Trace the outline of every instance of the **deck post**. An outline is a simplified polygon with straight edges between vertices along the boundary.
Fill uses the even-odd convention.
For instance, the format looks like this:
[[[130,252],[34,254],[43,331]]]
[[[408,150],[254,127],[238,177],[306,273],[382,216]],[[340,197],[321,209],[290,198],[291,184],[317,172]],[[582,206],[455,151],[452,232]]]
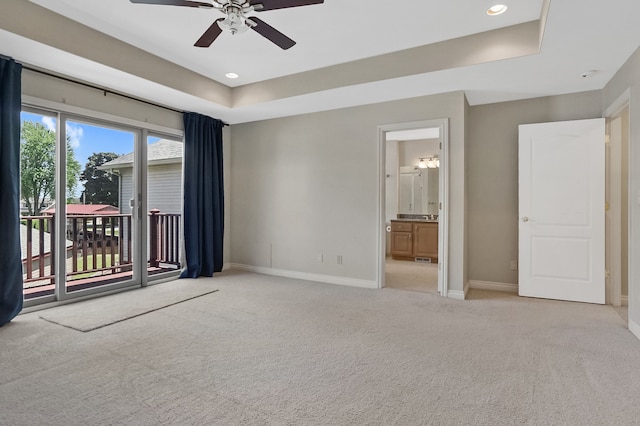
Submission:
[[[158,241],[159,237],[158,232],[159,217],[160,209],[151,209],[150,212],[150,249],[149,258],[150,256],[149,265],[151,267],[159,267],[159,250]]]

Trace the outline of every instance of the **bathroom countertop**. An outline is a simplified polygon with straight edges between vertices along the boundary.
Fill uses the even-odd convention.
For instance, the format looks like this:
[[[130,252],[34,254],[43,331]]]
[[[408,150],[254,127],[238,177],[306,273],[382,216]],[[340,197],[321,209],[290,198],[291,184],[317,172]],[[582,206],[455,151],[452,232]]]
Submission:
[[[395,219],[391,219],[391,221],[402,222],[415,222],[434,223],[438,223],[438,219],[424,219],[406,218],[399,218]]]

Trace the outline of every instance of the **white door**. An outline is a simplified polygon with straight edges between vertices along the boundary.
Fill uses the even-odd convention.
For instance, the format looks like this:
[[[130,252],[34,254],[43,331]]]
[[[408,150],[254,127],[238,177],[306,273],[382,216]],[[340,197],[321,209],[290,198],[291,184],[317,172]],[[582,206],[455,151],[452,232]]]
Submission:
[[[519,126],[519,296],[525,296],[605,304],[605,119],[593,119],[576,121],[523,125]]]

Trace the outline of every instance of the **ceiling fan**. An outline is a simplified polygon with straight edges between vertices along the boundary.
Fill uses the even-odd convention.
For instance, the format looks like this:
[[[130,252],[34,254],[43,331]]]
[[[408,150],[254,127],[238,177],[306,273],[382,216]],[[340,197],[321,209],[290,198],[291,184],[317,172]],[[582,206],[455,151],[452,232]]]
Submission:
[[[271,10],[311,5],[324,3],[324,0],[213,0],[209,2],[184,0],[130,0],[131,3],[161,5],[215,9],[223,13],[226,17],[215,20],[196,42],[193,46],[200,47],[209,47],[225,29],[232,34],[242,33],[250,29],[255,31],[281,48],[286,50],[294,46],[296,42],[263,21],[255,17],[246,15],[252,12],[262,12]]]

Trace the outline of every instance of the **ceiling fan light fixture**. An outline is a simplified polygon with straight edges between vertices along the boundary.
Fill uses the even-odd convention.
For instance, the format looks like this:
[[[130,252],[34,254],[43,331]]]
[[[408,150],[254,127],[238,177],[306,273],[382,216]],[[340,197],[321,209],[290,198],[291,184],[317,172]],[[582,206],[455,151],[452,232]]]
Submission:
[[[507,6],[502,4],[496,4],[488,9],[486,13],[490,16],[496,16],[506,12],[507,8]]]
[[[229,32],[232,34],[242,33],[246,32],[249,28],[245,21],[246,18],[240,13],[230,12],[225,19],[219,22],[218,24],[221,29]]]

